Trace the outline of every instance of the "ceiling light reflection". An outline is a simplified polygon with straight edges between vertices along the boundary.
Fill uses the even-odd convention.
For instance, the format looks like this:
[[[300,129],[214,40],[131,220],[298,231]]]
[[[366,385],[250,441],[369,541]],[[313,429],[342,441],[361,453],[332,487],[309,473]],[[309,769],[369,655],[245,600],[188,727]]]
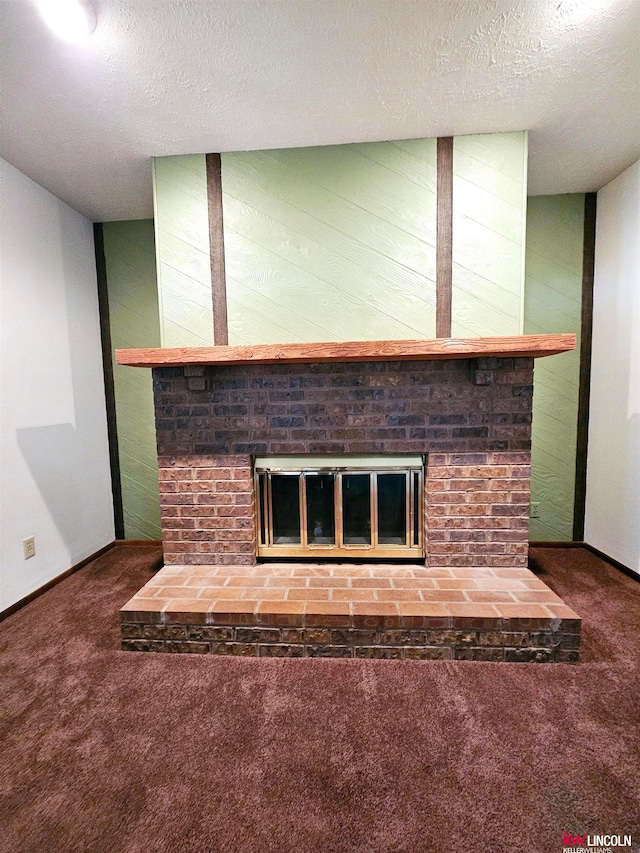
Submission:
[[[96,15],[94,5],[88,0],[37,0],[36,5],[42,17],[53,32],[62,40],[73,43],[79,43],[85,40],[96,28]]]

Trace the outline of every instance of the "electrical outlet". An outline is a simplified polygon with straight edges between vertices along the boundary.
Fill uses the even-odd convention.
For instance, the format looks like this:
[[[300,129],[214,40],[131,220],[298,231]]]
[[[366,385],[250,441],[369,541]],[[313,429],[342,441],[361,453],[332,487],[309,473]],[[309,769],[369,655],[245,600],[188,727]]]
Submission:
[[[530,509],[530,518],[536,519],[540,519],[540,502],[531,502]]]
[[[35,536],[31,536],[23,539],[23,547],[24,559],[28,559],[35,556]]]

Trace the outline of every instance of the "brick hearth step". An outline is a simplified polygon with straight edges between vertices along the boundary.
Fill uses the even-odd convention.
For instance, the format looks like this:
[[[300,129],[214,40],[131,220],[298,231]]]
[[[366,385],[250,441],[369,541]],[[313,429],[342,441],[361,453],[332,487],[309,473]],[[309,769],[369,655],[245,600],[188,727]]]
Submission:
[[[581,618],[527,568],[424,567],[420,565],[271,563],[254,566],[169,566],[159,571],[120,611],[123,650],[255,656],[434,659],[497,661],[578,662]]]

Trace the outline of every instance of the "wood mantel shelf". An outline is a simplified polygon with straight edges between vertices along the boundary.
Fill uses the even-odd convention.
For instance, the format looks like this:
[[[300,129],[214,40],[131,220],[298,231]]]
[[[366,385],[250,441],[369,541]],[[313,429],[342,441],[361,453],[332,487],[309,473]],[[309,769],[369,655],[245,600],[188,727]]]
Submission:
[[[233,346],[121,349],[116,351],[116,364],[137,367],[154,367],[200,365],[222,365],[341,362],[359,362],[393,360],[411,360],[460,359],[482,357],[543,357],[575,349],[576,334],[548,334],[506,337],[450,338],[429,339],[272,344]]]

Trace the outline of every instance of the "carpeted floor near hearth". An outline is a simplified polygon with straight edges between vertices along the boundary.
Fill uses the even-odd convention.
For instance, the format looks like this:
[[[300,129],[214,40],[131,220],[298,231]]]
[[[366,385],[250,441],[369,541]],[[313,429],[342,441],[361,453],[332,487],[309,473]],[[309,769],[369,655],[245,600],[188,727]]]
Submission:
[[[542,578],[583,617],[582,661],[579,665],[302,659],[249,659],[123,652],[119,648],[118,608],[151,577],[150,567],[159,554],[154,547],[116,547],[0,624],[0,852],[5,853],[236,853],[423,853],[559,853],[564,833],[633,833],[635,850],[640,844],[639,701],[640,585],[583,549],[537,549],[531,552]]]

